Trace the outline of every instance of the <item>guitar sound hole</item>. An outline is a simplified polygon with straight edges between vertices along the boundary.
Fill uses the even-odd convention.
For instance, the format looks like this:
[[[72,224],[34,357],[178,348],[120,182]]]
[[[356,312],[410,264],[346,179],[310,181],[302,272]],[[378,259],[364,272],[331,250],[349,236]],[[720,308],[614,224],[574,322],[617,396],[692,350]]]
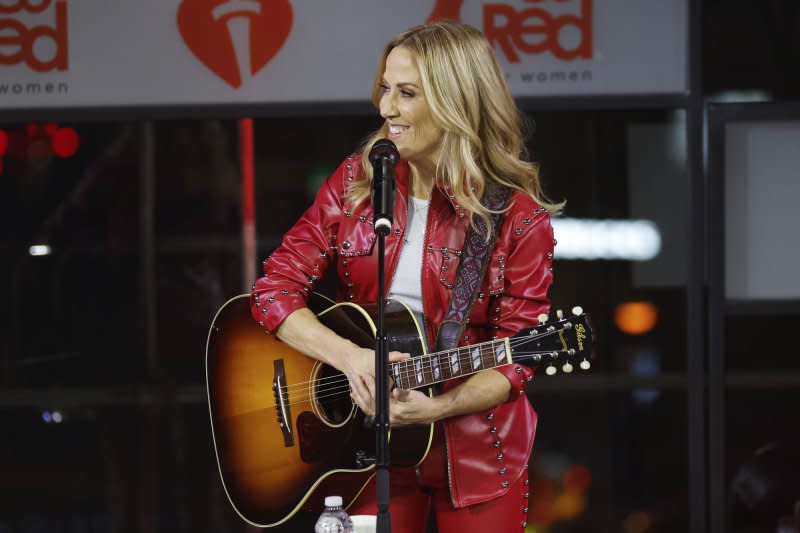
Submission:
[[[349,395],[350,391],[348,380],[340,371],[328,366],[324,366],[317,378],[316,399],[320,414],[329,424],[336,425],[343,423],[350,417],[354,405]]]

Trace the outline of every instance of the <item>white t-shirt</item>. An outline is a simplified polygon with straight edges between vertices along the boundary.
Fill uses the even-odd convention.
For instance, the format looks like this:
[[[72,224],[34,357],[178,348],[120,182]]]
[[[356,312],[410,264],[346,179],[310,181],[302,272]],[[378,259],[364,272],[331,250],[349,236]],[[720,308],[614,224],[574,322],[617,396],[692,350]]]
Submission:
[[[409,196],[410,201],[407,218],[407,225],[398,263],[389,292],[389,298],[395,299],[404,303],[417,313],[422,313],[422,295],[421,291],[422,279],[422,266],[423,250],[428,210],[431,201]]]

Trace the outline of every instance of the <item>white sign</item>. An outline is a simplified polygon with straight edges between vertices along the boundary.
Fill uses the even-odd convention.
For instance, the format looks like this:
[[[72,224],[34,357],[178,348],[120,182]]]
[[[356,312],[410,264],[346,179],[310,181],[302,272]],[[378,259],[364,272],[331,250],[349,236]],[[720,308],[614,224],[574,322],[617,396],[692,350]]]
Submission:
[[[652,94],[681,94],[687,91],[688,6],[686,0],[409,0],[386,2],[363,0],[0,0],[0,108],[37,108],[48,107],[366,101],[384,42],[403,30],[435,17],[457,19],[480,28],[491,41],[516,96]]]

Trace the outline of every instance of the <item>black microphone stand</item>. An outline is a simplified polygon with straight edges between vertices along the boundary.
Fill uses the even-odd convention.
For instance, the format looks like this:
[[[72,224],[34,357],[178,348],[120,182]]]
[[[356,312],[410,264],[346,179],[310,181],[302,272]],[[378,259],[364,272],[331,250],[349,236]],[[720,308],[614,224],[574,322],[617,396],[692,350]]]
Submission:
[[[379,157],[372,161],[376,171],[373,180],[373,203],[375,214],[374,229],[378,242],[377,271],[378,285],[377,298],[378,310],[375,352],[375,371],[376,409],[375,413],[376,451],[375,465],[376,471],[377,533],[389,533],[391,529],[389,508],[390,494],[390,455],[388,439],[390,425],[389,408],[389,381],[388,340],[385,330],[385,238],[391,229],[394,199],[394,162],[386,157]],[[396,155],[396,149],[391,141],[377,141],[390,145]]]
[[[384,251],[385,247],[385,237],[389,229],[376,228],[378,243],[378,309],[375,356],[376,402],[375,422],[376,438],[376,455],[377,529],[377,533],[389,533],[391,529],[389,508],[390,494],[390,477],[389,473],[390,459],[390,453],[388,445],[389,424],[388,353],[387,338],[384,327],[385,293]]]

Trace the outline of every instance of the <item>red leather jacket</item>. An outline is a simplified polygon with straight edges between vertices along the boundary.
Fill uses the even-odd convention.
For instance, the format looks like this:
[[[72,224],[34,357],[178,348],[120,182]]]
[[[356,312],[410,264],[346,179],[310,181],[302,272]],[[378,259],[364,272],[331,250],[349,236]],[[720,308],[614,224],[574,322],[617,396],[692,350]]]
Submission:
[[[265,276],[258,279],[253,287],[252,314],[268,332],[273,332],[291,312],[306,305],[308,294],[329,266],[336,266],[339,282],[338,299],[372,303],[377,297],[375,238],[372,227],[372,209],[368,204],[354,210],[343,195],[347,185],[356,178],[361,158],[354,156],[345,160],[320,189],[314,203],[286,234],[282,244],[264,263]],[[548,213],[525,194],[515,191],[461,343],[466,345],[497,337],[511,336],[523,328],[538,324],[537,316],[550,310],[547,292],[552,280],[553,234]],[[495,368],[511,382],[512,390],[507,401],[490,410],[447,419],[443,423],[447,452],[451,499],[456,508],[491,500],[502,495],[527,466],[535,434],[537,416],[525,395],[525,387],[533,376],[533,370],[523,365],[512,364]],[[435,187],[431,198],[421,279],[426,331],[431,346],[448,306],[468,225],[466,212]],[[387,295],[397,265],[407,218],[408,164],[402,160],[396,167],[397,193],[392,231],[386,239],[386,287]],[[442,387],[448,391],[464,378],[446,381]]]

